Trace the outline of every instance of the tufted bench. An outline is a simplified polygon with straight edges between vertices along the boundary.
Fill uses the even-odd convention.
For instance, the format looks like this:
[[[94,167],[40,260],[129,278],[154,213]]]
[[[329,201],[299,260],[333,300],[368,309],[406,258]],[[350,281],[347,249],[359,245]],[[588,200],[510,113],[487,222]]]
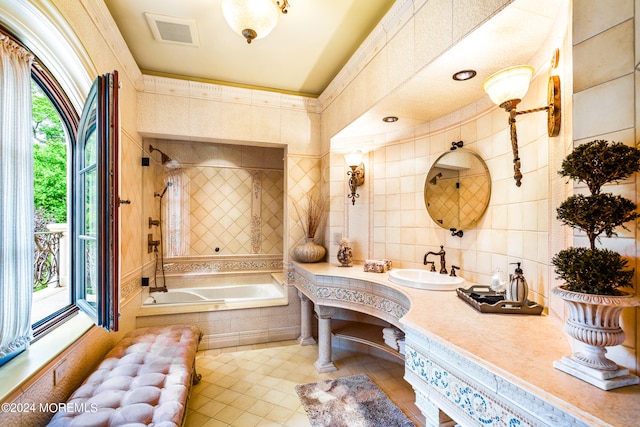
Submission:
[[[53,427],[62,426],[106,427],[111,426],[143,426],[172,427],[182,425],[186,414],[186,406],[191,384],[199,381],[200,377],[195,371],[195,357],[201,333],[197,327],[185,325],[164,326],[137,329],[126,335],[105,357],[98,367],[73,394],[67,402],[64,410],[59,410],[48,425]]]

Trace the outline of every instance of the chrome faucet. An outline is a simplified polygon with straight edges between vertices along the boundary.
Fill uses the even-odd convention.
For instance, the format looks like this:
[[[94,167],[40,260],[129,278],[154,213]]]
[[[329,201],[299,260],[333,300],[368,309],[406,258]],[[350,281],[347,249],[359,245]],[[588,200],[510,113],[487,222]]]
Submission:
[[[430,263],[427,259],[429,255],[439,255],[440,257],[440,264],[441,266],[439,274],[447,274],[446,263],[445,255],[446,253],[443,248],[443,245],[440,246],[440,251],[438,252],[433,252],[431,251],[425,254],[424,259],[424,265],[426,265]]]

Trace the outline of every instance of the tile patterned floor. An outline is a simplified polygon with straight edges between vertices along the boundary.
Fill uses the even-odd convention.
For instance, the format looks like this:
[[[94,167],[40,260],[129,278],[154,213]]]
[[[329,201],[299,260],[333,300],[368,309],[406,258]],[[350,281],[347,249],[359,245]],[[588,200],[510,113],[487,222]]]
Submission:
[[[319,375],[312,366],[317,357],[317,346],[301,346],[295,341],[282,342],[202,351],[198,352],[196,364],[198,372],[202,375],[202,381],[193,387],[189,401],[185,427],[237,426],[241,427],[264,426],[282,426],[301,427],[311,425],[294,389],[295,385],[362,373],[366,373],[417,426],[423,426],[426,421],[414,403],[415,395],[410,385],[402,379],[404,367],[400,364],[367,355],[333,348],[333,359],[339,371]]]

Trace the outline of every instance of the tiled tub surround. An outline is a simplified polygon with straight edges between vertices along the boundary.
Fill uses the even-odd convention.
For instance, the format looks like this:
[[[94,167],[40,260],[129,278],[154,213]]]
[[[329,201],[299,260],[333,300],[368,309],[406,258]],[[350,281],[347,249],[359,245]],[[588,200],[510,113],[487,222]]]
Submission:
[[[239,272],[200,274],[166,275],[166,282],[167,292],[155,292],[153,287],[145,288],[142,294],[142,305],[137,316],[150,316],[168,314],[188,313],[206,311],[219,311],[263,307],[287,305],[288,301],[287,289],[283,282],[283,274],[279,272]],[[252,288],[257,289],[252,292],[247,292]],[[264,288],[264,293],[258,288]],[[158,277],[159,283],[163,281]],[[201,300],[200,296],[207,298]]]
[[[313,264],[294,264],[294,282],[299,291],[315,305],[316,312],[328,313],[329,322],[332,307],[340,307],[375,315],[401,327],[406,335],[405,378],[416,391],[416,404],[425,415],[429,426],[449,425],[447,415],[463,426],[487,425],[492,426],[628,426],[637,425],[637,415],[640,410],[640,386],[626,387],[617,392],[604,391],[553,368],[553,361],[571,353],[569,342],[560,322],[548,316],[498,315],[479,313],[458,298],[454,292],[421,290],[401,287],[388,281],[388,274],[364,273],[360,265],[347,269],[328,263]]]
[[[191,324],[196,326],[204,333],[199,349],[211,349],[295,339],[300,335],[300,302],[294,287],[283,283],[282,274],[265,272],[259,273],[243,272],[230,274],[220,273],[211,275],[213,282],[222,285],[240,285],[261,282],[265,280],[275,281],[282,289],[284,297],[259,301],[253,300],[240,301],[232,303],[203,303],[148,305],[142,305],[137,314],[135,327],[158,326],[172,324]],[[171,284],[171,276],[167,276],[167,286],[172,289],[183,287],[191,287],[205,276],[195,275],[192,279]],[[144,302],[149,295],[146,289],[141,297]],[[269,282],[265,286],[272,286]]]

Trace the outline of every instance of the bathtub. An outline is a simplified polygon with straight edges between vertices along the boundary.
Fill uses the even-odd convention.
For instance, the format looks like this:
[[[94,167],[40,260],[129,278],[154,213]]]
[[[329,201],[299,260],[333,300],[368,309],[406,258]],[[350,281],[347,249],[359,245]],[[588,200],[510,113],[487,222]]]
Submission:
[[[151,292],[148,298],[145,300],[144,305],[165,304],[188,304],[201,303],[226,304],[247,302],[251,301],[274,300],[284,298],[284,294],[280,285],[273,283],[267,283],[265,284],[250,284],[223,286],[216,286],[205,288],[198,288],[170,289],[166,292]]]
[[[167,292],[157,292],[151,286],[145,294],[139,316],[163,314],[168,313],[189,313],[205,311],[226,310],[284,305],[288,304],[288,295],[281,281],[273,273],[260,273],[258,274],[224,274],[167,276],[166,282]]]
[[[204,333],[199,347],[201,350],[297,339],[300,333],[300,301],[295,287],[285,284],[283,272],[256,273],[229,274],[225,273],[197,275],[167,276],[167,292],[155,292],[153,287],[143,290],[141,306],[136,315],[136,326],[142,327],[172,324],[194,324]]]

